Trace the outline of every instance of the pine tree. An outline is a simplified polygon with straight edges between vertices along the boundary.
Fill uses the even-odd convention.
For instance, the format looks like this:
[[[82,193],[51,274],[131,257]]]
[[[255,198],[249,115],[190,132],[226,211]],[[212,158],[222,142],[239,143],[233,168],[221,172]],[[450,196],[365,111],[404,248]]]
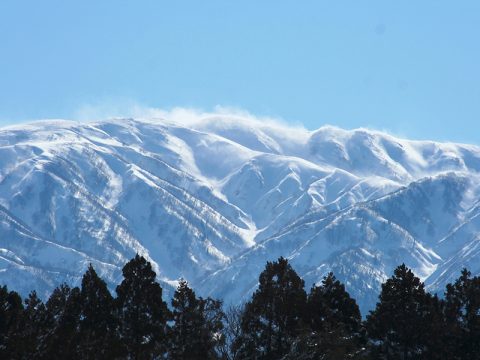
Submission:
[[[38,297],[36,292],[33,290],[25,301],[25,308],[21,316],[16,323],[15,329],[9,342],[9,346],[12,350],[11,357],[17,359],[33,359],[39,357],[38,349],[43,337],[45,333],[46,308],[42,301]]]
[[[246,304],[242,319],[242,333],[236,343],[240,359],[279,359],[288,353],[297,336],[303,331],[303,321],[306,304],[306,295],[303,281],[292,268],[286,259],[281,257],[275,262],[268,262],[264,271],[260,274],[258,290],[254,294],[252,300]]]
[[[45,333],[42,337],[43,341],[39,344],[38,359],[77,359],[76,352],[78,344],[78,336],[81,307],[81,301],[80,290],[78,287],[70,288],[67,284],[62,284],[53,291],[46,304],[45,324],[43,325],[45,329]]]
[[[12,358],[12,356],[15,352],[14,341],[12,340],[16,338],[14,332],[17,328],[17,324],[20,320],[23,310],[22,300],[18,293],[11,291],[9,293],[7,286],[0,287],[0,357],[5,359]]]
[[[361,315],[357,304],[350,296],[341,282],[336,279],[333,273],[329,273],[322,281],[321,286],[313,286],[308,297],[308,317],[313,331],[321,331],[324,327],[326,323],[335,324],[342,324],[348,333],[354,334],[359,332],[361,327]]]
[[[471,277],[471,273],[465,269],[463,269],[459,278],[452,284],[447,285],[445,297],[446,302],[445,307],[445,314],[449,336],[445,339],[452,359],[472,359],[480,354],[480,277]]]
[[[193,290],[189,288],[187,282],[183,280],[181,280],[172,300],[173,314],[173,318],[174,324],[170,333],[170,345],[169,358],[174,360],[215,359],[220,358],[216,350],[223,339],[220,335],[223,328],[223,315],[220,302],[210,299],[197,298]]]
[[[98,276],[91,264],[83,276],[80,295],[81,301],[81,307],[79,329],[79,344],[77,350],[78,357],[82,359],[110,359],[116,357],[119,346],[119,341],[117,338],[117,322],[114,313],[113,298],[110,293],[105,282]]]
[[[445,301],[438,298],[438,296],[427,293],[425,317],[424,321],[426,330],[426,336],[424,336],[424,341],[425,347],[422,359],[434,360],[455,359],[449,355],[450,353],[447,344],[450,334],[445,320]]]
[[[310,350],[312,354],[323,355],[325,359],[348,358],[360,352],[362,347],[362,331],[361,315],[357,304],[345,290],[344,285],[337,280],[331,272],[322,281],[321,286],[313,286],[308,297],[306,320],[311,331],[307,336],[303,335],[303,340],[312,343],[309,345],[304,343],[303,347]]]
[[[163,356],[166,352],[167,338],[167,322],[170,318],[170,313],[162,297],[162,287],[155,281],[156,275],[148,261],[144,257],[137,255],[123,267],[124,280],[116,289],[117,294],[116,305],[118,313],[120,337],[123,347],[124,354],[133,359],[149,359]]]
[[[368,316],[366,325],[370,339],[374,341],[374,352],[378,353],[381,358],[392,359],[419,359],[426,358],[426,350],[428,343],[428,336],[432,336],[428,320],[429,308],[429,299],[425,292],[423,283],[414,275],[412,271],[403,264],[395,269],[394,275],[383,284],[379,302],[373,312]]]

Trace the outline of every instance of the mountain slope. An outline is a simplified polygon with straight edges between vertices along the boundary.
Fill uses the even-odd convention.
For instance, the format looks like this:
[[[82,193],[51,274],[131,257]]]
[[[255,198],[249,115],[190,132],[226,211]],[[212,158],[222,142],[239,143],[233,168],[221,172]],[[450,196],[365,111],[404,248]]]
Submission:
[[[475,146],[403,140],[378,132],[361,129],[348,131],[328,126],[312,132],[228,115],[210,115],[184,125],[170,119],[123,119],[85,123],[46,121],[0,129],[0,280],[24,294],[34,287],[45,295],[61,281],[76,282],[90,261],[113,287],[120,277],[120,268],[138,251],[151,260],[160,280],[173,286],[180,277],[187,278],[200,293],[223,297],[228,302],[247,298],[256,285],[256,280],[266,261],[282,256],[289,257],[308,285],[317,282],[332,269],[357,299],[365,312],[374,304],[381,283],[399,263],[406,262],[435,292],[458,274],[462,266],[469,265],[473,271],[480,255],[477,233],[480,227],[479,192],[480,148]]]

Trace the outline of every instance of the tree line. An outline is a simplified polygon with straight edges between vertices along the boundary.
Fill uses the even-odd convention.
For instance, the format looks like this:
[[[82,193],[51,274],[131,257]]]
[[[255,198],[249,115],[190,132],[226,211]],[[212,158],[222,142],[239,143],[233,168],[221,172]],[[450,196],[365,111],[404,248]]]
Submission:
[[[220,300],[198,297],[185,281],[180,281],[169,307],[162,297],[162,289],[150,264],[144,257],[137,255],[123,267],[123,280],[116,288],[116,297],[112,296],[105,283],[90,265],[83,277],[80,288],[63,284],[55,289],[44,304],[34,291],[23,301],[16,292],[0,286],[0,359],[176,359],[183,360],[208,359],[231,360],[254,359],[276,360],[339,359],[480,359],[480,277],[473,277],[465,268],[455,283],[447,285],[443,298],[427,293],[422,282],[404,265],[399,266],[383,285],[377,305],[363,321],[355,301],[331,272],[319,285],[314,285],[307,294],[304,282],[284,257],[268,263],[260,275],[258,288],[244,305],[224,309]]]

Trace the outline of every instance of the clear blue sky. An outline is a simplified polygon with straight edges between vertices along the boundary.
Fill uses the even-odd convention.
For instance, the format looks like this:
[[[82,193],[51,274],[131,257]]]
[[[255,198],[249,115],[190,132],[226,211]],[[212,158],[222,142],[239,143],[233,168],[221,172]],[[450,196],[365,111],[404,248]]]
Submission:
[[[193,0],[189,1],[104,0],[98,1],[0,0],[0,125],[38,118],[75,118],[87,106],[111,108],[128,113],[128,106],[135,104],[166,109],[178,106],[210,110],[217,105],[239,107],[260,115],[277,116],[313,129],[327,123],[349,128],[364,126],[388,130],[410,137],[480,143],[480,0],[344,1]]]

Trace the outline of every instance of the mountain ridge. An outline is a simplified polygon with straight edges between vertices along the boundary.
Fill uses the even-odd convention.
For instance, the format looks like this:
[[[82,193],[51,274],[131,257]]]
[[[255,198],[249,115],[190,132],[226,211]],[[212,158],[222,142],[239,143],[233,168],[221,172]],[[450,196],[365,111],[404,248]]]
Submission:
[[[38,292],[45,296],[61,281],[78,282],[83,269],[92,261],[113,289],[123,264],[138,251],[153,264],[161,282],[174,287],[180,277],[186,278],[202,294],[222,297],[227,302],[235,302],[248,297],[265,262],[281,255],[290,259],[307,282],[316,283],[330,270],[334,270],[365,311],[373,307],[381,282],[403,261],[414,270],[433,291],[442,291],[442,286],[468,263],[474,275],[480,271],[476,261],[476,234],[480,228],[478,200],[480,189],[480,146],[399,139],[381,132],[364,129],[345,130],[327,125],[314,131],[262,122],[246,117],[222,114],[195,118],[184,125],[176,119],[118,119],[83,123],[67,121],[46,121],[0,128],[0,212],[18,218],[27,230],[21,231],[4,215],[0,229],[0,281],[17,288],[25,295],[27,285],[39,284]],[[59,247],[58,263],[53,266],[48,256],[36,259],[34,252],[14,246],[28,237],[30,244],[37,236]],[[28,271],[8,259],[15,258],[32,268]]]

